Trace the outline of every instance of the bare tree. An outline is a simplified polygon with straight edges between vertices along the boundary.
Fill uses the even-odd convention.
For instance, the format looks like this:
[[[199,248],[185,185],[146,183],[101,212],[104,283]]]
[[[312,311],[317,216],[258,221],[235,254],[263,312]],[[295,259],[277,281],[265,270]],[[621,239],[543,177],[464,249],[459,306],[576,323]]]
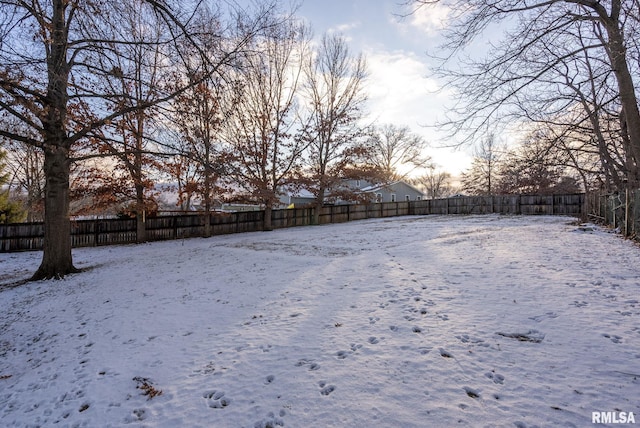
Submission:
[[[631,183],[638,183],[640,159],[640,114],[633,76],[637,74],[637,42],[639,29],[637,0],[615,0],[608,2],[586,0],[516,1],[410,0],[410,4],[420,7],[438,4],[449,8],[452,25],[445,35],[447,41],[443,46],[449,54],[445,61],[454,57],[492,25],[504,22],[509,29],[499,44],[493,45],[486,59],[472,59],[455,70],[445,66],[440,70],[458,90],[460,103],[454,111],[458,116],[448,123],[453,129],[470,131],[469,138],[476,132],[493,128],[496,121],[522,119],[520,108],[524,99],[537,99],[541,88],[564,83],[556,73],[559,67],[572,66],[584,52],[589,52],[589,56],[605,65],[615,81],[612,87],[620,116],[620,131],[626,140],[629,158],[622,171]],[[580,79],[585,75],[574,74],[573,78]],[[556,113],[549,105],[547,113]]]
[[[470,169],[462,174],[461,182],[463,191],[476,195],[490,195],[494,193],[499,172],[499,165],[505,149],[499,145],[495,140],[494,136],[490,135],[487,139],[483,140],[477,149]]]
[[[541,61],[547,63],[552,59],[553,66],[537,82],[535,95],[530,97],[520,97],[514,105],[521,111],[520,115],[533,123],[533,129],[525,139],[539,143],[543,139],[551,150],[559,149],[572,160],[573,167],[581,174],[585,189],[589,188],[587,175],[592,175],[583,162],[586,153],[597,154],[600,159],[600,167],[607,186],[621,187],[630,170],[627,166],[633,164],[628,145],[621,131],[621,123],[619,117],[620,106],[616,94],[615,76],[609,65],[603,60],[604,52],[593,47],[601,43],[599,39],[592,36],[590,30],[592,23],[580,23],[571,34],[565,33],[561,43],[547,47]],[[575,54],[567,55],[566,46],[581,46]]]
[[[32,279],[59,278],[78,270],[74,267],[71,250],[69,208],[70,170],[74,148],[77,144],[105,126],[126,115],[166,102],[197,82],[186,82],[178,89],[161,93],[141,104],[116,104],[103,83],[107,77],[122,71],[112,68],[104,69],[104,58],[113,58],[113,46],[121,47],[137,43],[128,36],[118,31],[125,12],[123,5],[131,3],[122,1],[104,2],[71,2],[64,0],[1,0],[0,5],[0,33],[4,37],[0,49],[0,105],[6,114],[24,124],[28,131],[0,129],[0,135],[39,148],[44,151],[45,193],[45,236],[42,262]],[[149,12],[160,17],[166,29],[163,39],[157,42],[169,51],[178,39],[186,38],[195,43],[188,27],[188,19],[193,10],[180,9],[164,2],[149,0],[141,3]],[[246,45],[247,36],[239,36],[223,55],[215,59],[216,64],[225,64]],[[249,36],[262,21],[244,27]]]
[[[365,132],[359,122],[363,114],[362,109],[366,99],[363,85],[367,74],[365,58],[361,55],[352,56],[343,36],[326,34],[322,39],[314,56],[310,57],[306,70],[307,77],[306,94],[309,111],[305,133],[309,146],[306,157],[311,183],[310,189],[315,197],[315,223],[318,224],[318,217],[328,189],[339,188],[339,181],[348,176],[355,179],[359,175],[358,166],[371,152],[371,148],[364,140]]]
[[[415,184],[423,189],[430,199],[434,199],[444,197],[452,192],[451,174],[439,168],[435,164],[431,164],[427,169],[427,172],[415,179]]]
[[[304,142],[299,138],[300,125],[297,112],[297,97],[301,81],[303,59],[307,56],[308,40],[308,30],[300,22],[291,19],[270,25],[255,41],[243,64],[241,79],[242,90],[236,114],[232,115],[226,126],[226,137],[232,148],[230,171],[235,177],[236,183],[247,191],[265,207],[264,230],[272,230],[271,218],[273,206],[277,203],[280,190],[293,180],[300,167],[301,156],[305,148]]]
[[[499,177],[495,182],[496,193],[512,194],[516,193],[527,194],[544,194],[553,193],[563,178],[567,176],[568,172],[566,154],[554,143],[549,144],[549,140],[543,139],[533,139],[511,149],[504,155],[500,167]]]
[[[424,153],[427,143],[422,137],[412,132],[408,126],[396,126],[392,124],[386,124],[374,130],[374,134],[371,138],[373,164],[379,168],[383,173],[387,181],[391,181],[404,180],[417,170],[430,168],[431,164],[431,158]]]
[[[114,40],[127,39],[131,42],[122,45],[114,41],[109,46],[113,55],[99,58],[102,69],[112,69],[103,81],[109,91],[112,111],[128,106],[132,110],[113,120],[110,127],[105,127],[101,140],[100,150],[109,153],[119,164],[116,168],[122,175],[109,174],[106,187],[116,186],[121,191],[130,187],[132,193],[127,199],[131,198],[134,202],[137,242],[146,242],[146,217],[148,212],[156,209],[155,202],[148,194],[153,185],[152,175],[160,168],[153,155],[151,136],[154,118],[158,111],[154,102],[169,85],[169,80],[172,75],[167,59],[169,53],[164,47],[163,33],[164,28],[161,16],[154,14],[141,2],[134,1],[122,5],[123,17],[115,35],[107,33]]]
[[[176,132],[176,141],[169,144],[170,151],[177,152],[177,156],[168,162],[169,169],[178,180],[180,199],[188,208],[192,196],[198,195],[203,203],[204,213],[204,237],[210,236],[211,212],[215,193],[221,193],[220,178],[229,169],[225,164],[228,159],[223,142],[223,130],[225,123],[235,114],[240,100],[240,84],[234,80],[234,68],[229,64],[229,70],[215,75],[208,73],[208,57],[215,57],[222,49],[222,41],[206,29],[219,25],[217,17],[210,13],[203,13],[197,19],[196,24],[201,29],[196,36],[202,40],[204,59],[186,44],[184,51],[192,51],[190,55],[185,55],[182,75],[177,78],[196,80],[201,82],[175,98],[170,114],[172,125]],[[202,79],[201,74],[211,75]]]
[[[172,149],[179,151],[174,160],[169,162],[175,173],[179,183],[181,196],[188,195],[189,200],[193,194],[199,196],[204,206],[205,219],[204,228],[204,237],[210,236],[210,217],[214,195],[217,191],[217,183],[225,168],[222,141],[219,134],[225,117],[221,104],[223,87],[219,79],[207,79],[176,99],[176,104],[174,113],[179,141],[171,144]]]

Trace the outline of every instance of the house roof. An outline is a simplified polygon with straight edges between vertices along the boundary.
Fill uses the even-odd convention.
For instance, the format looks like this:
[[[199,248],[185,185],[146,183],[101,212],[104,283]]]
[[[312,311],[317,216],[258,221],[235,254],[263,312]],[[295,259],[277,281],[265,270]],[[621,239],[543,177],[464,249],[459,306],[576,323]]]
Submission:
[[[391,183],[368,186],[359,190],[366,193],[374,192],[379,190],[388,189],[395,185],[400,184],[404,185],[410,188],[416,192],[424,195],[424,193],[415,187],[403,181],[396,181]]]
[[[280,188],[279,193],[289,196],[293,197],[306,198],[314,198],[315,196],[313,193],[306,189],[302,188],[293,188],[289,186],[284,186]]]

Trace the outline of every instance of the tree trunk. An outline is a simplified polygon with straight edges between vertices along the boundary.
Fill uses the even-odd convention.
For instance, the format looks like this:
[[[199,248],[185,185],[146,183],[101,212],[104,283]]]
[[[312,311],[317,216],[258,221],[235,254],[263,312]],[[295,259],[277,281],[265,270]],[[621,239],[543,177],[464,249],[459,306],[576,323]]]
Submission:
[[[71,247],[71,228],[69,215],[70,171],[69,145],[66,129],[68,97],[67,93],[69,70],[69,65],[66,61],[68,28],[65,19],[65,10],[68,4],[60,0],[52,1],[52,8],[50,52],[47,58],[47,94],[44,100],[45,109],[41,118],[43,125],[43,133],[45,189],[45,202],[43,256],[41,265],[31,279],[35,280],[61,278],[70,273],[79,272],[73,265]]]
[[[623,119],[626,125],[626,132],[630,146],[629,150],[633,160],[628,167],[628,179],[630,185],[637,186],[640,180],[640,173],[637,168],[640,163],[640,114],[633,79],[629,70],[623,36],[618,24],[617,19],[616,21],[607,23],[606,28],[609,39],[608,48],[608,52],[613,70],[617,80],[623,112]]]
[[[271,201],[268,201],[265,205],[264,215],[263,230],[266,231],[271,231],[273,230],[272,223],[272,213],[273,205]]]
[[[315,204],[313,215],[313,224],[315,225],[319,225],[320,223],[320,216],[324,203],[325,190],[324,188],[320,188],[316,199]]]
[[[207,164],[205,166],[204,189],[205,216],[204,233],[204,238],[209,238],[211,235],[211,225],[210,227],[211,219],[211,178],[209,162],[209,150],[207,145],[206,154],[206,159]]]
[[[69,186],[70,162],[67,150],[58,146],[50,145],[51,148],[45,151],[44,167],[46,179],[43,256],[41,265],[31,279],[35,280],[50,279],[59,279],[70,273],[80,272],[73,266],[71,248],[71,230],[69,214]]]
[[[204,230],[204,237],[208,239],[211,235],[211,201],[210,194],[209,175],[205,179],[205,193],[204,197],[205,201]]]
[[[144,198],[144,186],[141,184],[135,184],[136,194],[136,242],[141,243],[146,242],[146,210]]]

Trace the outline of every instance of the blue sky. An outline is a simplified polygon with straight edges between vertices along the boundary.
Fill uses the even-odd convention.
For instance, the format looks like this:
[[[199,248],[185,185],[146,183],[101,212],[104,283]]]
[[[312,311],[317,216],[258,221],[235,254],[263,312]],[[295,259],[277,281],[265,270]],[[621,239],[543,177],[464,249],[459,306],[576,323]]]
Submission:
[[[444,113],[444,107],[449,101],[447,94],[439,91],[439,83],[431,77],[429,58],[427,52],[437,47],[440,27],[445,14],[437,10],[426,11],[402,18],[409,10],[401,5],[402,0],[304,0],[297,14],[309,22],[317,38],[327,31],[336,32],[345,36],[353,53],[363,52],[367,58],[370,74],[367,87],[370,101],[369,110],[371,117],[381,123],[390,123],[409,126],[414,132],[424,136],[433,148],[428,153],[438,165],[454,174],[458,174],[470,165],[469,147],[464,150],[441,149],[435,148],[445,143],[430,126]]]

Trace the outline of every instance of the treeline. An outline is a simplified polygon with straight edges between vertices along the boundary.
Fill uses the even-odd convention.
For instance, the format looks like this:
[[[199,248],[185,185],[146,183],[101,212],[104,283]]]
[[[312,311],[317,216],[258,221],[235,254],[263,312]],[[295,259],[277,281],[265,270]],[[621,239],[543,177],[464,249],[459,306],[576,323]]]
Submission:
[[[236,10],[233,17],[203,3],[198,9],[181,11],[193,15],[185,26],[175,11],[138,1],[112,5],[105,11],[113,22],[107,24],[88,14],[78,18],[89,34],[78,34],[86,48],[73,51],[75,56],[93,52],[81,65],[66,59],[69,76],[66,110],[67,134],[72,133],[68,146],[70,211],[75,215],[115,212],[137,214],[156,211],[160,196],[156,183],[172,183],[179,200],[175,210],[191,210],[195,205],[207,212],[220,199],[254,203],[265,207],[268,228],[269,214],[283,189],[304,189],[312,193],[318,206],[331,197],[349,198],[348,190],[339,184],[342,179],[365,179],[379,183],[398,178],[399,165],[424,166],[428,161],[421,152],[427,143],[406,127],[366,125],[366,61],[363,55],[351,52],[344,36],[330,33],[315,39],[310,28],[292,12],[270,5],[254,11]],[[30,221],[42,218],[46,177],[42,114],[34,98],[2,119],[14,187],[21,192]],[[5,100],[39,90],[46,91],[40,76],[15,76],[16,84],[5,92]],[[91,13],[90,1],[86,5],[60,6],[63,10]],[[23,60],[12,56],[15,66]]]

